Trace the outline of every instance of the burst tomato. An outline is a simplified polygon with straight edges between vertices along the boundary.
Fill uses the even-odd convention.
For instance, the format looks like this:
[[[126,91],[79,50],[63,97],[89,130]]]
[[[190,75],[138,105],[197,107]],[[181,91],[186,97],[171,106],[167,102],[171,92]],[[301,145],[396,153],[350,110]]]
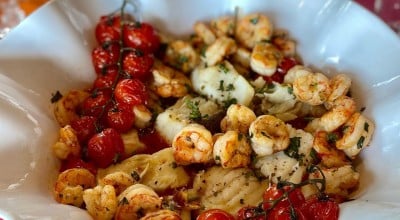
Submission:
[[[62,172],[68,169],[77,168],[84,168],[88,170],[93,174],[95,175],[97,174],[97,170],[94,164],[85,161],[81,158],[77,156],[69,156],[68,158],[62,161],[60,169],[60,172]]]
[[[105,168],[116,162],[118,162],[121,157],[124,157],[124,146],[123,141],[119,133],[115,129],[111,128],[108,128],[95,135],[88,141],[87,150],[87,155],[88,159],[94,163],[97,167],[101,168]]]
[[[102,44],[106,42],[115,42],[119,40],[120,38],[121,26],[120,28],[121,20],[120,16],[108,15],[110,16],[101,16],[99,21],[97,25],[96,24],[95,33],[96,39],[99,44]]]
[[[130,51],[124,56],[123,63],[123,70],[127,73],[132,77],[135,78],[139,78],[143,79],[150,75],[150,71],[154,62],[154,57],[153,55],[148,53],[144,53],[140,51]]]
[[[87,140],[96,133],[96,118],[92,116],[83,116],[71,122],[71,126],[76,132],[77,137],[79,141],[81,144],[86,143]]]
[[[240,220],[252,219],[253,220],[264,220],[265,218],[265,211],[262,209],[258,207],[254,207],[248,206],[240,209],[237,214],[237,219]]]
[[[82,113],[83,115],[92,116],[97,118],[101,117],[101,113],[107,112],[110,107],[110,104],[111,92],[108,88],[107,90],[94,90],[91,95],[86,99],[83,101],[82,106]]]
[[[147,23],[141,23],[137,22],[124,26],[123,35],[123,40],[124,44],[130,47],[139,49],[144,52],[149,53],[153,53],[157,51],[160,45],[160,39],[157,33],[153,27],[153,26]]]
[[[270,209],[274,202],[281,197],[282,197],[285,192],[290,190],[292,188],[288,187],[284,187],[283,189],[278,189],[275,185],[271,185],[265,192],[263,196],[263,207],[265,210]],[[305,202],[305,200],[304,196],[299,188],[295,189],[289,193],[288,198],[285,198],[278,202],[275,207],[279,208],[280,207],[289,207],[290,203],[294,206],[296,207],[301,205],[301,204]],[[290,202],[288,200],[289,198]]]
[[[93,84],[93,88],[98,89],[111,88],[117,78],[118,74],[118,70],[117,66],[110,66],[105,69],[104,73],[98,75]]]
[[[278,66],[276,71],[273,75],[269,76],[265,76],[264,79],[265,81],[270,82],[274,81],[275,82],[282,83],[284,80],[285,75],[286,75],[289,70],[290,69],[299,63],[295,58],[289,57],[284,57]]]
[[[268,214],[266,219],[269,220],[290,220],[294,219],[299,220],[308,220],[299,209],[300,208],[294,207],[293,207],[292,211],[291,209],[288,205],[287,207],[278,207],[271,210]]]
[[[105,67],[106,68],[110,66],[115,65],[116,65],[118,61],[120,53],[120,47],[118,44],[112,43],[114,44],[108,44],[101,46],[96,47],[92,52],[92,62],[96,73],[99,74],[103,73]]]
[[[196,219],[197,220],[235,220],[235,218],[230,214],[223,210],[219,209],[210,209],[201,213]]]
[[[148,97],[148,96],[145,85],[139,80],[137,79],[122,79],[117,85],[114,92],[115,94],[115,98],[117,102],[125,104],[131,107],[135,105],[142,104],[146,104]]]
[[[301,210],[304,214],[307,219],[312,220],[337,220],[339,215],[339,204],[334,201],[328,198],[320,199],[316,196],[314,196],[309,199],[301,206]]]
[[[122,133],[126,132],[130,129],[131,129],[134,123],[135,116],[132,108],[124,104],[118,103],[115,106],[109,110],[107,114],[107,122],[108,126],[117,130],[118,132]]]

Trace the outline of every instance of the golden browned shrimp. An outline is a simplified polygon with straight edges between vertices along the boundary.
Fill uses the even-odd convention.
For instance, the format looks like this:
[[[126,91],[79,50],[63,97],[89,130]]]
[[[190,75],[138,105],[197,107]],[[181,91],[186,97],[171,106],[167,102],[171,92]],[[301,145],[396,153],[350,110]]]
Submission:
[[[332,92],[328,98],[328,102],[332,102],[336,100],[338,98],[342,96],[346,96],[346,95],[350,89],[351,85],[351,79],[345,74],[340,74],[336,75],[330,79],[330,86],[332,90]]]
[[[216,39],[216,37],[209,27],[205,24],[202,22],[196,22],[194,25],[194,30],[197,36],[199,36],[205,44],[209,45],[213,43]]]
[[[242,44],[248,48],[251,49],[258,43],[262,41],[267,41],[271,38],[273,31],[273,26],[268,17],[262,14],[258,13],[252,13],[254,14],[249,14],[240,19],[237,25],[236,34],[236,39]]]
[[[92,217],[96,220],[112,220],[115,214],[118,203],[116,193],[113,186],[109,185],[103,186],[97,186],[91,189],[86,189],[83,194],[83,199],[85,203],[87,210]]]
[[[187,42],[180,40],[169,42],[166,52],[164,61],[170,65],[186,73],[190,72],[192,70],[199,64],[200,60],[200,58],[198,54],[189,42]]]
[[[236,53],[235,52],[237,48],[236,43],[232,38],[226,37],[222,36],[224,37],[220,37],[213,42],[206,50],[204,54],[205,55],[201,57],[203,61],[208,65],[206,66],[212,66],[222,61],[226,57],[234,53]]]
[[[291,84],[293,84],[296,79],[303,76],[307,75],[312,74],[312,71],[304,66],[302,65],[295,65],[294,67],[290,68],[284,78],[284,83]]]
[[[175,212],[167,209],[161,209],[163,210],[154,211],[156,212],[151,212],[147,214],[139,220],[181,220],[181,218],[178,213]]]
[[[283,57],[283,54],[272,44],[264,42],[260,42],[255,45],[253,49],[251,54],[250,63],[251,69],[261,75],[265,76],[269,76],[273,75],[276,71],[278,65]]]
[[[59,129],[59,139],[52,147],[53,151],[57,158],[61,159],[65,159],[70,155],[79,156],[81,148],[75,131],[70,125],[66,125],[65,127]]]
[[[212,134],[204,126],[197,124],[189,124],[182,129],[174,138],[172,144],[173,151],[175,160],[177,164],[185,165],[195,163],[207,163],[212,160],[213,146],[213,141]]]
[[[79,207],[83,204],[83,192],[85,189],[94,187],[96,185],[96,181],[95,177],[91,172],[86,169],[82,168],[71,168],[73,169],[68,169],[60,173],[54,187],[54,192],[55,200],[60,203],[73,205]]]
[[[211,29],[217,37],[228,36],[233,36],[235,31],[234,28],[235,30],[234,18],[230,16],[223,16],[221,17],[220,17],[211,21],[210,24]]]
[[[289,144],[289,132],[284,122],[281,120],[271,115],[262,115],[252,122],[249,129],[249,134],[252,148],[258,156],[265,156],[273,154],[275,152],[281,151],[287,148]]]
[[[370,143],[375,127],[374,123],[360,113],[356,111],[350,118],[343,126],[343,137],[336,142],[336,147],[343,150],[347,156],[354,159],[357,154],[365,147]]]
[[[283,33],[278,33],[277,35],[272,38],[272,43],[277,46],[278,49],[287,57],[292,57],[296,55],[296,43],[292,40],[288,38],[287,33],[281,32]]]
[[[118,195],[122,192],[127,188],[132,185],[136,182],[131,175],[130,175],[125,172],[121,171],[118,171],[108,174],[101,179],[99,181],[99,185],[105,186],[108,185],[112,185],[115,190],[116,195]]]
[[[335,130],[345,123],[351,116],[355,112],[356,108],[356,102],[351,98],[346,96],[342,96],[338,98],[333,102],[333,107],[319,118],[314,119],[306,125],[305,131],[312,132],[320,130],[331,132]]]
[[[313,147],[316,152],[317,152],[321,159],[321,164],[325,167],[329,168],[336,167],[340,167],[345,165],[350,164],[350,161],[347,159],[345,154],[334,146],[334,144],[336,140],[335,134],[331,133],[328,134],[327,132],[323,131],[319,131],[314,134],[314,140]]]
[[[251,160],[250,156],[252,151],[246,135],[242,134],[237,131],[232,130],[225,133],[217,138],[214,144],[213,156],[216,164],[221,164],[222,167],[227,168],[233,168],[246,167],[250,164]]]
[[[141,184],[136,184],[129,187],[118,196],[118,204],[116,212],[114,219],[117,220],[135,220],[139,219],[144,216],[148,213],[156,211],[160,209],[162,200],[153,189],[145,185]]]
[[[315,73],[313,74],[307,74],[296,78],[293,83],[293,92],[299,101],[301,101],[311,105],[319,105],[324,103],[328,98],[331,93],[331,87],[330,89],[329,79],[324,75],[320,73]]]
[[[224,133],[225,132],[229,130],[235,130],[241,133],[246,134],[247,134],[251,123],[256,119],[256,115],[255,114],[251,109],[246,106],[238,104],[234,104],[229,106],[227,110],[226,116],[222,119],[220,123],[221,129]]]
[[[54,108],[54,114],[57,121],[61,127],[63,127],[69,124],[74,120],[78,118],[77,109],[80,104],[87,98],[91,95],[87,92],[79,90],[73,90],[71,91],[70,91],[55,103]]]
[[[164,98],[173,97],[179,98],[184,96],[188,94],[191,87],[191,82],[189,78],[182,73],[169,67],[158,61],[156,61],[153,66],[152,74],[153,76],[153,80],[152,84],[156,93],[160,96]]]

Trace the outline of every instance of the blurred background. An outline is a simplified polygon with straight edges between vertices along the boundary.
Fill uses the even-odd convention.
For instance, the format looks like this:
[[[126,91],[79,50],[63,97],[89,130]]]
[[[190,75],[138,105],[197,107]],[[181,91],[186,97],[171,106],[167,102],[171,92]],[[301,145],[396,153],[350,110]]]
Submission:
[[[46,3],[49,0],[0,0],[0,40],[12,27],[16,26],[16,25],[39,7]],[[383,20],[394,30],[400,35],[400,0],[354,0],[378,16]]]

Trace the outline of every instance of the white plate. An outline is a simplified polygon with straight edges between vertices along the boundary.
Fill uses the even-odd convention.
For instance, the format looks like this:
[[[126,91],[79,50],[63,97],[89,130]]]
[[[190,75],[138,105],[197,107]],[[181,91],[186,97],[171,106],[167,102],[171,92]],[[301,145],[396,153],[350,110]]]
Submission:
[[[142,0],[143,19],[166,31],[179,34],[190,33],[193,22],[197,20],[205,20],[226,14],[232,14],[235,6],[239,6],[242,14],[253,11],[266,12],[272,19],[276,26],[287,29],[298,42],[298,51],[307,65],[311,65],[326,72],[337,71],[349,74],[353,80],[353,94],[362,107],[366,107],[365,114],[375,121],[377,129],[370,147],[363,152],[361,162],[358,167],[362,175],[361,186],[354,202],[342,204],[341,219],[393,219],[400,218],[400,123],[400,94],[398,90],[400,86],[400,40],[385,24],[371,14],[354,3],[346,0],[290,0],[270,1],[260,0],[206,0],[198,1],[176,0]],[[30,16],[0,41],[0,219],[91,219],[83,210],[55,203],[51,194],[52,183],[55,177],[57,162],[51,154],[50,147],[57,137],[57,125],[53,118],[50,101],[51,95],[57,90],[64,91],[85,86],[95,78],[91,63],[90,52],[95,44],[93,28],[100,15],[111,12],[120,6],[121,1],[99,0],[59,0],[48,4]]]

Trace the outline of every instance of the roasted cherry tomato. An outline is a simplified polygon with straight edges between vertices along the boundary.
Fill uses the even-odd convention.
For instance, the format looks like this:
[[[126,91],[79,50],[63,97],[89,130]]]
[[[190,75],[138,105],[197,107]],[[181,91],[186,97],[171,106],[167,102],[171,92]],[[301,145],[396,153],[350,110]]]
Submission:
[[[108,128],[95,135],[88,141],[87,150],[87,155],[88,159],[94,163],[97,167],[101,168],[105,168],[118,161],[125,156],[124,153],[124,146],[123,141],[119,133],[115,129],[111,128]]]
[[[197,220],[235,220],[234,216],[233,216],[225,211],[220,209],[210,209],[201,213],[196,219]]]
[[[270,209],[274,202],[282,196],[283,196],[284,192],[291,190],[291,188],[289,187],[284,187],[283,189],[279,189],[275,186],[277,185],[271,185],[265,192],[263,196],[263,207],[265,210]],[[289,203],[288,198],[284,198],[276,204],[276,208],[284,207],[288,207],[291,204],[296,207],[301,205],[305,200],[304,196],[299,188],[297,188],[290,192],[288,196],[290,200],[290,202]]]
[[[237,220],[245,220],[249,219],[256,220],[264,220],[265,218],[266,213],[265,212],[262,208],[258,207],[254,207],[248,206],[240,209],[237,214]]]
[[[100,114],[107,112],[110,107],[111,101],[110,103],[111,94],[111,90],[108,89],[104,90],[94,90],[90,96],[82,102],[82,113],[83,115],[92,116],[98,118],[102,115]]]
[[[144,52],[149,53],[153,53],[157,51],[160,45],[160,38],[157,33],[154,29],[153,26],[147,23],[143,23],[135,22],[136,23],[129,24],[124,26],[123,36],[124,44],[130,47],[139,49]]]
[[[118,44],[112,43],[114,44],[108,44],[101,46],[95,48],[92,52],[92,60],[94,68],[96,73],[100,74],[104,72],[104,68],[106,68],[110,66],[116,65],[118,61],[120,53],[120,47]]]
[[[97,170],[94,164],[91,164],[93,163],[83,161],[81,157],[75,156],[69,156],[68,158],[62,161],[60,169],[60,172],[62,172],[68,169],[77,168],[84,168],[88,170],[93,174],[95,175],[97,174]]]
[[[299,209],[300,208],[295,207],[294,206],[292,210],[289,206],[285,207],[278,207],[271,210],[267,215],[267,220],[290,220],[294,219],[299,220],[308,220]]]
[[[107,42],[115,42],[119,40],[120,38],[121,26],[120,28],[121,23],[121,19],[120,16],[108,15],[109,16],[104,16],[100,17],[99,23],[96,26],[95,30],[95,34],[97,42],[101,45]]]
[[[135,51],[131,51],[126,54],[123,60],[123,70],[127,73],[132,77],[135,78],[139,78],[143,79],[150,75],[150,71],[154,62],[154,57],[152,54],[146,53],[141,52],[143,51],[136,50]]]
[[[305,201],[305,203],[301,206],[301,210],[304,214],[307,219],[312,220],[337,220],[339,215],[339,207],[338,203],[332,200],[333,199],[325,198],[321,199],[316,196],[314,196]]]
[[[295,58],[289,57],[284,57],[278,66],[276,71],[273,75],[269,76],[265,76],[264,79],[265,81],[270,82],[274,81],[275,82],[282,83],[284,80],[284,78],[288,71],[290,69],[299,63]]]
[[[115,129],[119,132],[122,133],[126,132],[131,129],[134,123],[135,116],[132,107],[130,107],[124,104],[118,103],[115,106],[110,109],[109,110],[107,114],[107,122],[108,126]]]
[[[105,68],[103,73],[99,74],[98,75],[93,84],[93,88],[102,89],[107,88],[111,88],[117,78],[118,74],[118,70],[117,66],[112,66]]]
[[[96,133],[96,118],[92,116],[83,116],[71,122],[71,126],[76,132],[77,137],[80,143],[82,144],[86,143],[87,140]]]
[[[115,98],[117,102],[125,104],[131,107],[135,105],[142,104],[146,104],[147,102],[148,96],[145,85],[139,80],[137,79],[122,79],[117,85],[114,92],[115,92]]]

